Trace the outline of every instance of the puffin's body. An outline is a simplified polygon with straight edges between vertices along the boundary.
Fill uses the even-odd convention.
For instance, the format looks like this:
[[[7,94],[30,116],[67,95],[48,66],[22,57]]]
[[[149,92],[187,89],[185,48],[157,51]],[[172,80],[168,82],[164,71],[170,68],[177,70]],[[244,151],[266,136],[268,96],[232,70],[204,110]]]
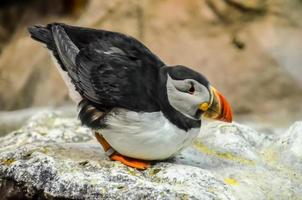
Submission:
[[[101,133],[107,144],[120,154],[128,157],[146,160],[160,160],[169,158],[192,142],[199,132],[201,124],[201,114],[226,121],[231,121],[231,112],[229,106],[221,94],[211,87],[208,81],[200,74],[183,66],[168,67],[146,47],[135,39],[120,33],[72,26],[56,23],[45,26],[36,26],[29,28],[32,38],[45,44],[57,61],[59,70],[69,88],[72,99],[78,103],[79,111],[79,118],[83,124]]]

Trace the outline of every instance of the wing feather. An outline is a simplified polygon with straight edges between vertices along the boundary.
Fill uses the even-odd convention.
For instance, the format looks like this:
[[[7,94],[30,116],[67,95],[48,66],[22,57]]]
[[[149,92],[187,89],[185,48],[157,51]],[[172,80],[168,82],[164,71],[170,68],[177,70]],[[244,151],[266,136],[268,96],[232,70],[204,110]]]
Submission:
[[[159,70],[164,64],[153,53],[137,40],[131,37],[118,33],[100,30],[82,28],[64,25],[64,24],[49,25],[51,28],[55,44],[60,58],[67,70],[70,77],[78,92],[85,98],[97,105],[112,107],[120,107],[138,111],[156,111],[160,109],[157,100],[157,85]]]

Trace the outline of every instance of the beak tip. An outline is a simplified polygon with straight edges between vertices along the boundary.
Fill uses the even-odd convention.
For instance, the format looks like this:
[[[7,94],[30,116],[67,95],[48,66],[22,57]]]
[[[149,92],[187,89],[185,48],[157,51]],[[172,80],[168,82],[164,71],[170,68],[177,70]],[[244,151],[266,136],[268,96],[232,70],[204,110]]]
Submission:
[[[221,113],[219,117],[218,116],[218,120],[224,121],[225,122],[232,123],[233,117],[231,107],[227,100],[226,99],[222,94],[218,92],[219,100],[220,98],[221,108]]]
[[[232,112],[230,106],[227,108],[227,111],[225,115],[225,121],[229,123],[232,123],[233,119]]]
[[[233,119],[232,120],[232,115],[228,116],[226,116],[219,118],[216,119],[224,122],[231,123],[232,123]]]

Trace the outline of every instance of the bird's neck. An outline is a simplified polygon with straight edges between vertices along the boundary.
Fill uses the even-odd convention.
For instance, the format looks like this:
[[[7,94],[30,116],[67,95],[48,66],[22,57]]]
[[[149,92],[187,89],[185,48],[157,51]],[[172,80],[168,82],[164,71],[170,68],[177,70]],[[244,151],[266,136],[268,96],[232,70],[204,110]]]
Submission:
[[[201,120],[196,120],[188,117],[177,111],[171,106],[167,106],[161,108],[164,115],[170,122],[179,128],[186,131],[186,132],[193,128],[200,128],[201,124]]]

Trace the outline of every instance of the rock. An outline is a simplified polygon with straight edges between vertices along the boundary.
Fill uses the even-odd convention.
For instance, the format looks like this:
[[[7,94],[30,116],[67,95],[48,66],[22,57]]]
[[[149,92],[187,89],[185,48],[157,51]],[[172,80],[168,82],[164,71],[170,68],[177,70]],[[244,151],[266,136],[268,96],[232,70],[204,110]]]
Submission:
[[[193,145],[169,160],[154,163],[151,168],[144,171],[136,170],[125,166],[118,162],[111,161],[105,156],[101,146],[97,143],[89,129],[81,126],[75,118],[63,117],[53,112],[43,111],[31,118],[26,125],[0,139],[0,173],[1,177],[0,192],[5,197],[60,199],[60,198],[77,199],[229,199],[299,199],[302,194],[302,171],[300,166],[301,162],[301,136],[302,122],[297,122],[285,133],[267,135],[240,124],[208,123],[204,125],[200,134]],[[296,163],[296,169],[284,162],[291,163]]]
[[[302,122],[295,122],[282,136],[281,134],[277,141],[276,139],[276,148],[281,152],[283,152],[278,156],[275,157],[279,159],[279,160],[283,162],[287,167],[294,168],[298,170],[302,170],[302,139],[301,135],[302,131]]]
[[[60,116],[67,117],[75,117],[76,115],[76,110],[75,106],[64,106],[56,108],[46,107],[39,107],[41,108],[36,107],[30,108],[14,111],[0,111],[0,137],[3,136],[12,131],[18,129],[32,116],[36,113],[42,111],[47,112],[45,111],[50,111],[54,112]]]

